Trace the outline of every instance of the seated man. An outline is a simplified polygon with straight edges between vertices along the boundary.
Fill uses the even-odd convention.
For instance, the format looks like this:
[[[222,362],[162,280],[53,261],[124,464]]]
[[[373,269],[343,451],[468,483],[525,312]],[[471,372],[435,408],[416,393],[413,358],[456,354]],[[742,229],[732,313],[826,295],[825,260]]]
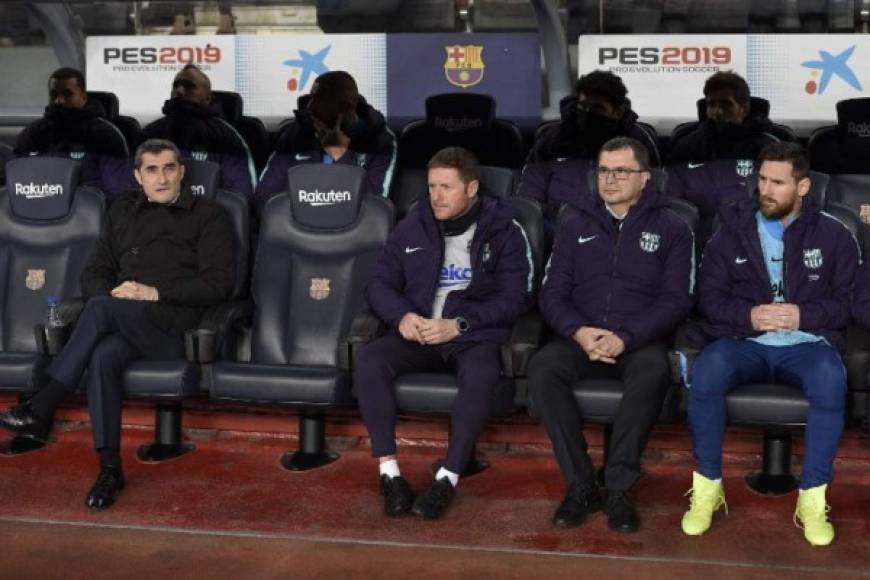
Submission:
[[[173,79],[172,96],[163,106],[164,117],[149,124],[142,130],[142,140],[159,138],[170,140],[180,148],[183,156],[202,161],[212,161],[220,165],[220,188],[234,191],[247,195],[252,195],[256,181],[254,162],[247,144],[235,128],[223,118],[220,104],[213,99],[209,77],[195,65],[187,64]]]
[[[312,86],[310,97],[306,108],[295,111],[296,125],[282,134],[256,189],[255,201],[258,214],[271,196],[287,188],[287,169],[300,163],[347,164],[365,168],[369,193],[388,196],[395,168],[397,151],[395,137],[387,126],[384,116],[368,104],[360,94],[352,76],[345,71],[330,71],[317,77]]]
[[[437,152],[428,164],[429,201],[421,201],[417,208],[399,224],[386,243],[366,292],[367,300],[377,315],[391,327],[389,333],[366,346],[359,354],[355,374],[359,404],[372,441],[372,454],[380,460],[380,486],[386,514],[394,518],[411,509],[413,497],[407,482],[400,476],[395,443],[396,404],[393,383],[400,374],[415,372],[457,372],[460,389],[452,410],[446,461],[429,489],[413,503],[413,512],[427,520],[441,517],[451,502],[459,478],[471,456],[477,436],[491,413],[491,395],[500,375],[500,345],[508,339],[513,320],[528,309],[532,301],[533,267],[529,243],[509,207],[493,199],[478,197],[479,167],[476,158],[464,148],[450,147]]]
[[[14,152],[19,156],[42,155],[67,156],[81,163],[81,175],[82,185],[96,187],[103,191],[110,202],[123,192],[135,185],[128,161],[129,152],[126,141],[119,129],[106,119],[106,113],[101,103],[95,99],[88,99],[84,77],[77,69],[61,68],[52,73],[48,81],[49,101],[43,117],[28,125],[18,136]]]
[[[169,141],[153,140],[142,143],[135,154],[135,176],[145,193],[121,197],[110,210],[100,237],[80,280],[87,303],[66,345],[48,367],[33,399],[0,414],[0,426],[19,435],[45,441],[52,427],[54,412],[69,392],[75,391],[87,369],[88,400],[95,445],[100,457],[100,475],[85,499],[88,507],[101,510],[111,505],[124,484],[120,456],[122,388],[121,376],[128,361],[140,358],[166,360],[184,357],[183,332],[198,325],[205,308],[226,301],[232,293],[235,267],[235,241],[230,218],[221,206],[180,188],[184,170],[178,149]]]
[[[763,147],[780,140],[771,132],[772,124],[766,117],[750,114],[750,93],[746,81],[734,72],[716,72],[707,79],[704,88],[707,118],[699,124],[695,130],[678,140],[673,146],[668,159],[668,192],[672,195],[688,200],[699,208],[701,222],[699,238],[705,242],[712,233],[713,220],[718,205],[747,197],[746,179],[754,170],[754,161]]]
[[[803,470],[795,516],[811,545],[828,545],[834,538],[834,528],[827,520],[825,494],[831,476],[837,445],[843,426],[846,389],[845,370],[837,349],[843,346],[859,252],[855,238],[841,222],[820,210],[810,196],[809,159],[803,147],[793,143],[775,143],[764,148],[759,157],[758,197],[722,207],[719,212],[721,226],[705,247],[699,282],[700,309],[705,321],[694,336],[698,341],[711,340],[694,363],[687,411],[698,469],[694,474],[690,507],[682,519],[682,530],[689,535],[701,535],[710,527],[713,513],[726,502],[722,482],[721,454],[726,421],[726,393],[742,384],[775,380],[798,386],[810,401],[805,434]]]
[[[560,104],[562,119],[559,124],[548,127],[536,140],[529,154],[518,189],[518,194],[537,200],[543,205],[548,221],[553,224],[561,204],[578,202],[587,190],[586,173],[594,168],[599,150],[606,141],[618,136],[628,136],[642,143],[649,150],[652,165],[658,166],[660,162],[654,136],[637,123],[638,116],[631,110],[626,88],[621,79],[611,72],[597,70],[580,77],[576,85],[577,94],[564,98]]]
[[[579,213],[560,226],[539,301],[542,316],[559,335],[532,358],[529,369],[530,394],[552,441],[555,454],[568,490],[552,521],[556,527],[578,527],[589,513],[601,510],[601,501],[582,429],[583,418],[572,391],[577,380],[609,378],[620,379],[626,387],[613,426],[613,435],[604,477],[607,490],[605,508],[611,530],[633,533],[640,525],[628,491],[641,474],[640,457],[660,410],[669,385],[668,339],[690,312],[694,261],[693,235],[687,223],[668,208],[666,197],[649,187],[649,157],[642,143],[621,136],[604,143],[598,159],[598,195],[589,194],[579,205]]]

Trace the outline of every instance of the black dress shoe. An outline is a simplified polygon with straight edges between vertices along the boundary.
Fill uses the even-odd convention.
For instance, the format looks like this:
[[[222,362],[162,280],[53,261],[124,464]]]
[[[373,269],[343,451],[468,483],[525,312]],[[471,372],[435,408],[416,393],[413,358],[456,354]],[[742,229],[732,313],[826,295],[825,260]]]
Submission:
[[[449,506],[455,494],[454,488],[447,477],[442,477],[441,479],[435,480],[425,492],[417,498],[413,505],[412,511],[416,515],[424,519],[431,520],[441,518]]]
[[[17,436],[29,438],[41,441],[47,440],[52,427],[52,422],[41,419],[34,413],[29,403],[23,403],[0,413],[0,427],[9,431]]]
[[[391,477],[385,474],[380,476],[380,492],[384,499],[384,511],[387,516],[393,518],[398,517],[410,510],[413,502],[413,495],[409,485],[405,479],[401,476]]]
[[[111,506],[114,502],[119,492],[124,488],[125,482],[123,474],[120,469],[102,468],[97,480],[89,492],[86,501],[87,507],[93,510],[102,510]]]
[[[608,490],[604,511],[608,514],[608,526],[611,530],[624,533],[636,532],[639,528],[640,522],[636,510],[630,497],[626,491],[616,490]]]
[[[593,484],[586,484],[572,483],[569,487],[565,497],[552,518],[553,525],[558,528],[570,528],[580,526],[588,515],[601,510],[601,499],[597,487]]]

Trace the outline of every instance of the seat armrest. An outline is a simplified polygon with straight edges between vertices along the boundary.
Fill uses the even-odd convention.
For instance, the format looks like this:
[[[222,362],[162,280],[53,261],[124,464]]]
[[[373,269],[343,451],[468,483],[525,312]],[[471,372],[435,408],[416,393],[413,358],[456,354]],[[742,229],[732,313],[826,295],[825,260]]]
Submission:
[[[34,335],[37,351],[46,356],[54,356],[60,352],[68,340],[72,330],[85,306],[85,300],[80,297],[73,297],[58,303],[57,310],[61,321],[63,325],[58,328],[49,329],[42,323],[34,325]]]
[[[219,355],[227,353],[227,346],[238,343],[238,336],[245,334],[241,329],[251,326],[253,313],[253,302],[249,300],[241,300],[224,303],[210,308],[204,313],[198,328],[215,332],[215,353]]]
[[[353,370],[357,354],[363,347],[384,332],[385,324],[370,309],[366,308],[355,315],[348,333],[339,340],[339,368],[349,372]]]
[[[540,347],[544,340],[546,331],[546,325],[538,312],[533,310],[525,313],[515,320],[512,329],[511,336],[508,343],[502,345],[501,352],[502,372],[505,377],[516,378],[525,376],[530,358]]]

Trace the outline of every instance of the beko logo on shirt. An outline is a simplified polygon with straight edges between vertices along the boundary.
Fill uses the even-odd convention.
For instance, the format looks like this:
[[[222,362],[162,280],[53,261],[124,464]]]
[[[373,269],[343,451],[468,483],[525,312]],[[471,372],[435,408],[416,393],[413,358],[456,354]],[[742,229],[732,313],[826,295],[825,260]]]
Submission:
[[[322,191],[318,190],[308,191],[300,189],[298,195],[299,202],[306,203],[312,206],[321,206],[334,205],[338,203],[351,202],[351,193],[348,191],[335,191],[337,190]]]
[[[462,267],[455,264],[449,264],[441,268],[439,284],[440,287],[446,287],[466,284],[472,280],[472,269],[469,267]]]
[[[30,199],[34,199],[51,197],[63,195],[63,186],[59,184],[47,184],[49,183],[37,184],[32,182],[27,184],[16,183],[14,190],[16,195],[20,195]]]

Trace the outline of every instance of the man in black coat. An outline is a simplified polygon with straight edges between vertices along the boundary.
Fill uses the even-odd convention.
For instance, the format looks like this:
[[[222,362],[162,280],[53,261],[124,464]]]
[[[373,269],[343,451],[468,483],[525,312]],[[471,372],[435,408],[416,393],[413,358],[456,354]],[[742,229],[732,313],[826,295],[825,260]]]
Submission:
[[[75,390],[87,369],[88,400],[94,439],[101,463],[100,475],[85,500],[90,509],[103,509],[111,505],[124,484],[120,458],[122,388],[121,375],[128,362],[135,359],[170,360],[184,357],[183,332],[197,326],[206,308],[229,299],[235,279],[235,241],[230,217],[220,205],[181,188],[184,169],[178,148],[171,142],[151,139],[140,146],[135,155],[135,176],[143,190],[120,199],[112,206],[91,257],[81,276],[82,291],[87,302],[67,344],[50,365],[31,400],[0,414],[0,426],[18,435],[44,441],[52,428],[54,412],[69,392]]]

